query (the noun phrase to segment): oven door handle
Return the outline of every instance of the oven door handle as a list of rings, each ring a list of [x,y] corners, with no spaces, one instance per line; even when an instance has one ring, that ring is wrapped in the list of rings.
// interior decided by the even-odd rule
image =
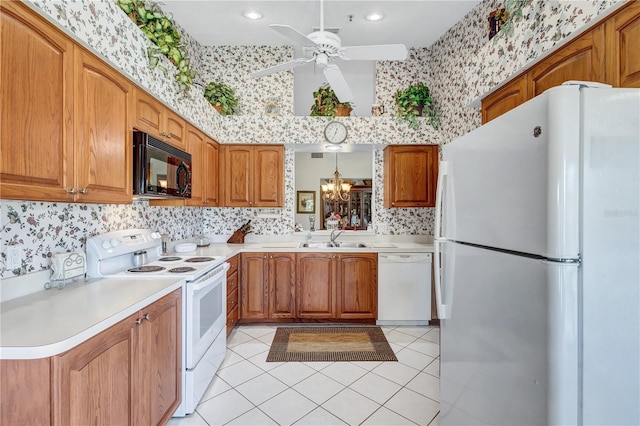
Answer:
[[[230,263],[225,263],[223,268],[220,272],[213,276],[196,283],[190,285],[190,288],[194,291],[198,291],[208,287],[220,281],[226,275],[226,271],[230,268]]]

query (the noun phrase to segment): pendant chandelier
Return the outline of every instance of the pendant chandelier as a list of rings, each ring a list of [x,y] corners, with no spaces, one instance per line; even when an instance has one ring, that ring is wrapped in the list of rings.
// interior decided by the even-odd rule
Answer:
[[[321,185],[322,192],[322,199],[329,201],[349,201],[350,195],[351,184],[344,182],[338,170],[338,156],[336,152],[336,167],[333,180],[329,183]]]

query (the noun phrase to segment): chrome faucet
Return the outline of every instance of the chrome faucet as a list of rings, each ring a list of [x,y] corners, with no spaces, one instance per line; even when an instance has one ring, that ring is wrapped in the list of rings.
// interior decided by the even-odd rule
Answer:
[[[335,235],[336,230],[335,229],[331,231],[330,239],[332,246],[336,246],[336,242],[334,241],[345,231],[340,231],[336,234]]]

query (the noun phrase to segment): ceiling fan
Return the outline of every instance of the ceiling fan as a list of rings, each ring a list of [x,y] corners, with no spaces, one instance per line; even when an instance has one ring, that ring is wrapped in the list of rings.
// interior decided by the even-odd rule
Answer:
[[[299,58],[252,73],[250,77],[257,78],[282,71],[291,69],[312,62],[323,70],[324,75],[340,102],[351,102],[354,96],[342,73],[337,65],[330,62],[336,58],[347,60],[405,60],[407,56],[407,48],[402,44],[377,45],[363,46],[342,46],[339,36],[331,32],[324,30],[324,15],[323,0],[321,0],[320,21],[320,30],[305,35],[289,25],[272,24],[268,26],[303,47],[305,57]]]

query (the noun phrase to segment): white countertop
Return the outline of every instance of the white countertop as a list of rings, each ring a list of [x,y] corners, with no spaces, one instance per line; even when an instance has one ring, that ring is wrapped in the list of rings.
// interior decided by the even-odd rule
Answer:
[[[0,303],[0,359],[36,359],[60,354],[87,340],[183,285],[184,280],[173,278],[137,278],[120,278],[91,280],[86,283],[82,281],[68,285],[63,290],[53,289],[39,292]]]

